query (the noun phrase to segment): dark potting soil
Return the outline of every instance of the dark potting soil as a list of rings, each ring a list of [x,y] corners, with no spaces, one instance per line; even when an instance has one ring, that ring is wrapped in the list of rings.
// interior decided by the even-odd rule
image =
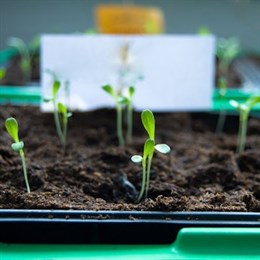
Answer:
[[[22,71],[20,65],[20,56],[15,56],[10,60],[8,65],[7,66],[5,77],[1,80],[0,81],[0,85],[20,86],[22,86],[28,84],[27,80]],[[34,81],[39,82],[40,80],[40,73],[39,56],[35,55],[31,60],[31,81]]]
[[[39,108],[34,107],[10,107],[0,107],[0,208],[45,209],[121,210],[166,211],[260,211],[260,119],[253,118],[249,119],[248,136],[245,152],[240,155],[235,154],[238,121],[236,117],[228,118],[226,133],[218,137],[214,132],[217,115],[202,114],[172,113],[155,114],[157,127],[156,132],[156,143],[166,143],[172,147],[171,153],[167,155],[156,153],[152,164],[150,188],[148,198],[137,204],[134,200],[137,193],[140,189],[142,170],[140,165],[133,164],[130,159],[132,155],[142,153],[143,145],[147,136],[141,124],[139,112],[134,114],[134,134],[133,143],[124,147],[118,147],[115,132],[115,114],[114,110],[103,109],[85,113],[75,112],[70,119],[66,155],[63,154],[54,126],[53,115],[40,113]],[[4,127],[4,120],[11,116],[16,116],[20,129],[20,138],[25,144],[25,150],[31,193],[26,192],[19,155],[11,150],[10,146],[12,142]]]

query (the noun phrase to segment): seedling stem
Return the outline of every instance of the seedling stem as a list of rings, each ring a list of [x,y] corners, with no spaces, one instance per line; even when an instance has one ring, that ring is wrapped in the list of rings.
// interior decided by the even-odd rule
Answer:
[[[122,111],[124,106],[128,107],[127,108],[127,130],[126,139],[128,143],[130,143],[132,138],[133,118],[132,120],[133,114],[133,107],[132,103],[135,90],[132,86],[128,88],[128,94],[124,96],[121,92],[123,90],[117,91],[110,85],[105,85],[101,88],[109,94],[114,98],[116,104],[117,120],[116,124],[117,128],[117,132],[118,142],[120,146],[124,146],[125,143],[123,133]]]
[[[143,156],[140,155],[136,155],[132,156],[131,160],[135,163],[142,163],[142,170],[143,168],[142,177],[142,181],[140,193],[137,199],[137,203],[141,201],[141,199],[145,198],[148,196],[150,177],[151,166],[154,153],[155,149],[160,152],[165,154],[166,153],[170,152],[170,148],[168,145],[164,144],[159,144],[155,145],[155,120],[153,114],[150,110],[144,110],[141,115],[142,122],[144,127],[147,132],[149,137],[146,141],[144,145],[143,154]]]
[[[221,134],[223,131],[226,118],[226,110],[224,110],[221,106],[221,110],[220,110],[217,124],[216,131],[217,134]],[[225,98],[226,93],[227,89],[227,85],[226,80],[224,77],[220,77],[219,80],[218,85],[219,89],[219,93],[221,101],[223,101]]]
[[[239,129],[238,133],[237,146],[236,153],[239,154],[243,152],[245,148],[246,141],[247,129],[248,118],[251,110],[256,104],[260,103],[260,96],[254,96],[250,98],[244,103],[240,105],[237,101],[233,100],[230,101],[230,105],[234,107],[239,113]]]
[[[54,119],[56,130],[62,146],[65,155],[66,147],[67,131],[68,119],[71,115],[72,114],[68,112],[67,106],[62,103],[61,102],[57,103],[57,94],[60,88],[61,82],[56,78],[55,74],[52,73],[54,80],[53,79],[52,93],[52,97],[49,99],[45,99],[46,103],[47,102],[51,101],[53,106]]]
[[[5,125],[7,131],[14,141],[14,142],[11,146],[14,151],[19,153],[20,157],[21,157],[23,173],[26,186],[27,192],[30,193],[30,189],[27,172],[26,166],[25,155],[23,150],[24,146],[24,144],[21,140],[20,142],[18,132],[19,131],[18,124],[15,118],[11,117],[7,119],[6,118]]]

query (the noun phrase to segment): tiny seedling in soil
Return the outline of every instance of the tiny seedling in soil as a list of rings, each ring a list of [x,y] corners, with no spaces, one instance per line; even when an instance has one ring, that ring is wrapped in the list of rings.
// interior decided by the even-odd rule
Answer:
[[[72,115],[70,112],[68,112],[67,106],[60,102],[58,104],[58,110],[61,116],[62,128],[63,142],[64,140],[63,148],[65,152],[66,145],[67,135],[68,122],[68,118]]]
[[[6,69],[5,68],[1,68],[0,66],[0,80],[1,80],[5,77],[6,73]]]
[[[170,152],[170,147],[166,144],[155,144],[155,120],[152,111],[148,110],[144,110],[141,115],[142,124],[147,132],[149,137],[146,141],[144,145],[143,154],[143,156],[139,155],[135,155],[131,157],[131,160],[135,163],[142,163],[143,174],[142,175],[142,181],[141,190],[139,195],[137,201],[140,202],[140,200],[147,197],[149,188],[150,174],[151,166],[154,153],[155,149],[161,153],[165,154]]]
[[[222,108],[220,108],[220,110],[217,124],[216,131],[217,134],[221,134],[223,131],[224,126],[226,117],[226,110]],[[225,78],[224,77],[220,77],[218,81],[219,95],[222,102],[225,98],[227,90],[227,83]]]
[[[102,89],[112,96],[114,98],[116,105],[117,118],[116,123],[118,141],[120,146],[124,146],[125,143],[123,133],[123,128],[122,115],[123,107],[126,106],[127,108],[127,134],[126,139],[128,143],[130,143],[132,139],[133,119],[133,98],[135,91],[134,87],[132,86],[127,89],[128,94],[124,95],[117,91],[110,85],[104,85],[106,86],[102,86]]]
[[[251,110],[256,104],[260,103],[260,96],[256,96],[249,98],[246,102],[241,104],[234,100],[230,100],[230,105],[234,107],[239,113],[239,129],[238,133],[237,146],[236,153],[239,154],[243,152],[245,148],[246,138],[247,132],[247,128],[248,118]]]
[[[216,56],[217,55],[219,62],[219,70],[220,76],[218,79],[218,84],[219,92],[221,99],[224,99],[226,94],[227,86],[227,77],[229,68],[234,59],[239,55],[240,51],[241,51],[240,44],[237,38],[232,37],[227,39],[221,37],[218,41],[217,46]],[[217,125],[216,132],[217,134],[221,134],[223,131],[224,126],[226,117],[226,111],[222,109],[221,109]]]
[[[59,80],[55,79],[53,80],[52,93],[52,97],[49,99],[44,99],[45,102],[49,102],[51,101],[53,105],[54,119],[56,130],[62,146],[63,148],[64,154],[66,149],[67,127],[68,123],[68,119],[71,115],[72,114],[68,112],[67,106],[62,103],[57,103],[57,95],[61,84]]]
[[[228,73],[228,70],[230,66],[233,61],[239,54],[241,50],[240,44],[238,39],[233,37],[225,39],[226,38],[220,38],[218,41],[217,45],[217,49],[216,54],[219,60],[219,64],[220,76],[226,78]]]
[[[27,192],[30,193],[30,188],[28,180],[26,165],[24,151],[23,152],[24,144],[21,140],[20,142],[18,132],[19,131],[18,126],[16,119],[11,117],[11,118],[6,119],[5,124],[6,129],[7,131],[14,141],[14,142],[11,146],[12,150],[13,150],[16,152],[18,152],[21,158],[23,171],[25,182],[26,184]]]
[[[31,59],[29,50],[27,46],[24,41],[20,39],[15,37],[12,37],[8,39],[7,45],[10,47],[15,48],[18,52],[20,56],[21,59],[19,64],[21,71],[22,71],[26,81],[30,81],[31,77]]]
[[[127,143],[131,143],[132,141],[133,123],[133,99],[135,91],[135,88],[132,86],[131,86],[127,89],[128,91],[127,96],[125,96],[123,97],[124,101],[124,103],[126,106],[127,112],[126,110],[127,116],[127,130],[126,139]]]

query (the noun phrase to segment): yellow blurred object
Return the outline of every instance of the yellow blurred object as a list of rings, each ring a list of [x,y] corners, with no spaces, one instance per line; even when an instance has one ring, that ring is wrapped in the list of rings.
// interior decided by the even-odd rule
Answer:
[[[101,5],[96,8],[96,19],[97,27],[100,33],[115,34],[156,34],[164,32],[164,17],[162,12],[160,9],[153,7],[143,7],[131,5]]]

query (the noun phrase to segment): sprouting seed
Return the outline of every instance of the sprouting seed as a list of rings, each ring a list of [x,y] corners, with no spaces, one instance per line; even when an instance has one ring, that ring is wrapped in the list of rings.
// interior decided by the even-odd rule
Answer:
[[[53,81],[52,90],[52,97],[48,99],[46,98],[43,100],[46,102],[52,102],[53,107],[54,119],[56,130],[62,146],[63,148],[64,154],[66,149],[67,129],[68,123],[68,119],[72,114],[68,112],[67,106],[66,105],[62,103],[57,101],[57,95],[61,85],[61,82],[55,77]]]
[[[148,194],[150,177],[151,166],[154,153],[155,149],[156,150],[161,153],[165,154],[170,152],[170,147],[166,144],[155,144],[155,120],[152,111],[148,110],[144,110],[141,115],[142,124],[147,132],[149,137],[146,141],[144,145],[143,151],[143,155],[135,155],[131,157],[131,160],[135,163],[142,163],[142,170],[143,168],[142,179],[141,190],[137,200],[140,203],[141,199],[146,198]]]
[[[247,127],[248,119],[250,112],[255,105],[259,103],[260,103],[260,96],[252,96],[254,97],[250,97],[246,102],[242,103],[238,103],[238,102],[234,100],[230,100],[230,105],[234,107],[239,113],[239,129],[238,133],[237,146],[236,153],[239,154],[243,152],[245,148],[247,131]]]
[[[30,188],[28,179],[26,166],[25,155],[23,150],[24,146],[24,144],[23,142],[19,140],[19,136],[18,133],[19,131],[18,124],[15,118],[11,117],[7,119],[6,118],[5,125],[7,131],[14,141],[14,142],[11,146],[12,150],[19,153],[20,157],[21,157],[23,173],[27,190],[28,193],[30,193]]]
[[[127,110],[126,112],[127,114],[127,130],[126,139],[127,143],[131,143],[132,139],[133,119],[133,99],[135,91],[135,87],[131,86],[127,89],[127,94],[123,95],[120,91],[116,91],[111,85],[105,85],[101,88],[115,99],[117,117],[116,122],[116,126],[117,132],[118,142],[120,146],[124,146],[125,142],[123,132],[123,110],[125,106]]]

